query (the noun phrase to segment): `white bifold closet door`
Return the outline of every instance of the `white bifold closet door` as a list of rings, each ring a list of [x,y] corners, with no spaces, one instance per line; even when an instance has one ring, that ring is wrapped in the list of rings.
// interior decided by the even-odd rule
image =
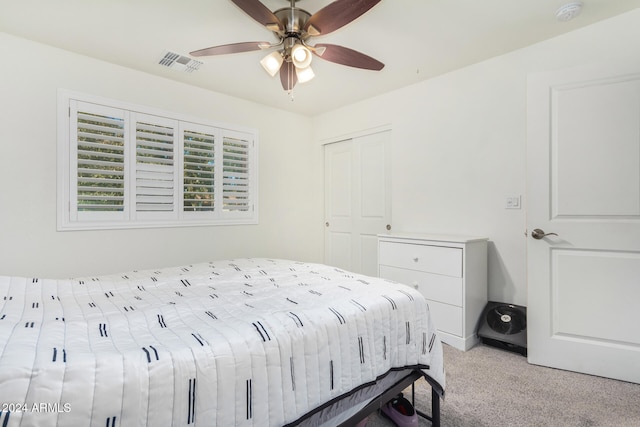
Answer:
[[[385,131],[325,145],[325,263],[347,270],[372,276],[377,276],[377,235],[386,232],[391,223],[390,172],[391,159],[390,144],[391,131]]]

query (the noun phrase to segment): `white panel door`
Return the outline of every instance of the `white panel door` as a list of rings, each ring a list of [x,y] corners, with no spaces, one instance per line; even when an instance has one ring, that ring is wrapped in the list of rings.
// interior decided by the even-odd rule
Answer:
[[[527,202],[528,304],[528,358],[531,363],[640,383],[640,215],[640,62],[586,67],[531,75],[528,83]],[[534,233],[535,228],[550,234]]]
[[[352,200],[353,186],[353,144],[352,139],[324,146],[325,148],[325,263],[347,270],[353,270],[352,240],[353,204]]]
[[[325,145],[325,263],[348,270],[373,276],[377,276],[377,235],[386,231],[391,218],[390,199],[390,130],[331,144]]]

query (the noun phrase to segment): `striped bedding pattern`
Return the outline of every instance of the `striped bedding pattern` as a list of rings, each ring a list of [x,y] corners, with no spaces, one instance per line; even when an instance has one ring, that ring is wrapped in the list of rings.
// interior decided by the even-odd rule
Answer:
[[[273,259],[236,259],[121,274],[60,280],[0,276],[0,427],[27,426],[279,426],[296,423],[333,400],[350,395],[354,391],[399,368],[419,368],[444,390],[444,371],[441,344],[430,321],[428,306],[422,296],[412,288],[380,279],[354,274],[324,265]]]

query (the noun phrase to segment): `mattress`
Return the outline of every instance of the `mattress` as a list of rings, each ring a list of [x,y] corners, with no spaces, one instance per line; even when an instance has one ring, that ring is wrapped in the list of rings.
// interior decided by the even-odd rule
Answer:
[[[441,393],[446,388],[441,346],[424,297],[412,288],[380,279],[351,273],[325,265],[274,259],[237,259],[118,274],[62,280],[0,276],[0,426],[256,426],[294,425],[326,410],[328,404],[353,397],[357,391],[400,369],[419,369]]]

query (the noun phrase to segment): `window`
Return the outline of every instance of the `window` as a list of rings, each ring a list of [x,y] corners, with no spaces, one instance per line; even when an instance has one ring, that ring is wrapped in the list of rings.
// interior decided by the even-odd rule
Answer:
[[[59,130],[58,143],[59,157],[58,230],[121,228],[162,227],[225,224],[257,224],[257,193],[256,132],[240,128],[234,129],[150,109],[60,91],[59,99]]]

